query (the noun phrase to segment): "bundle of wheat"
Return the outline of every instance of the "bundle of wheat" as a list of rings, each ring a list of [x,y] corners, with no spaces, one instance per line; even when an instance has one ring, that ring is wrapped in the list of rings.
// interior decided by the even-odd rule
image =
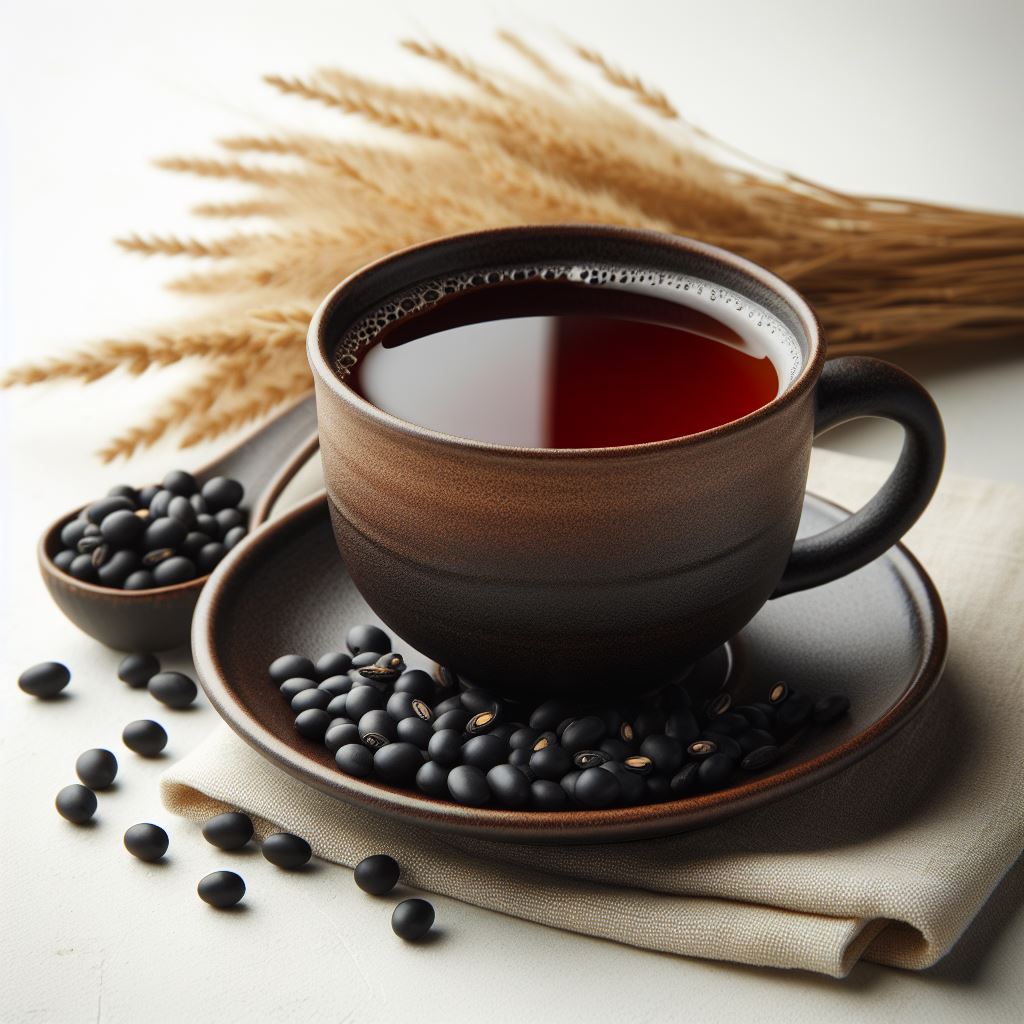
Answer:
[[[185,446],[237,428],[311,387],[303,350],[306,325],[320,297],[354,269],[396,248],[458,231],[525,223],[592,222],[648,228],[695,237],[745,255],[794,283],[816,305],[833,353],[870,352],[944,342],[1020,337],[1024,313],[1024,218],[914,202],[841,193],[746,157],[687,121],[666,97],[584,47],[571,47],[578,66],[613,89],[570,75],[511,32],[500,38],[524,64],[520,72],[487,70],[436,45],[404,43],[412,54],[448,68],[464,85],[453,91],[393,87],[333,69],[302,79],[267,77],[282,92],[318,102],[391,131],[395,139],[371,145],[341,138],[291,135],[225,138],[222,158],[171,158],[157,162],[168,170],[237,181],[249,191],[240,201],[202,204],[193,211],[200,216],[268,225],[211,239],[133,236],[118,241],[128,251],[198,260],[203,269],[172,281],[169,287],[209,297],[212,311],[200,326],[164,330],[145,338],[100,342],[69,357],[9,370],[4,387],[68,378],[92,382],[118,368],[134,374],[187,359],[198,362],[198,377],[185,393],[171,397],[158,417],[128,430],[100,453],[105,460],[129,455],[174,429]]]

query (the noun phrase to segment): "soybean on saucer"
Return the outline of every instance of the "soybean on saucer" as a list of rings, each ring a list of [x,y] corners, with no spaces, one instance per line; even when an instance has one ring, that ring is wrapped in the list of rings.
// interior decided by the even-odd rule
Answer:
[[[767,773],[750,776],[732,788],[664,803],[590,811],[533,812],[461,806],[340,773],[327,749],[297,734],[292,711],[266,673],[271,660],[286,652],[316,656],[342,646],[346,630],[355,623],[378,622],[344,569],[334,541],[325,495],[320,493],[253,534],[227,556],[202,591],[193,624],[193,652],[199,679],[216,710],[242,739],[288,774],[343,801],[425,827],[507,841],[549,843],[610,842],[664,835],[704,826],[797,792],[840,771],[892,737],[919,710],[939,680],[947,645],[945,617],[937,592],[919,563],[900,545],[870,565],[831,584],[769,602],[731,644],[737,655],[727,687],[735,704],[763,699],[771,685],[780,679],[813,697],[844,692],[851,700],[850,714],[827,729],[807,735]],[[810,494],[806,496],[800,533],[819,532],[846,517],[846,511]],[[427,661],[395,637],[395,647],[412,667],[428,667]]]

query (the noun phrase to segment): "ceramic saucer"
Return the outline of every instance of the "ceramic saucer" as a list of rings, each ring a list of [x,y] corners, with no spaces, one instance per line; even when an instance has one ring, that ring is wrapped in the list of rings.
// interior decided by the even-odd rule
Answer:
[[[946,651],[946,622],[938,593],[921,567],[903,547],[896,547],[870,565],[829,585],[769,602],[734,640],[695,668],[692,684],[711,690],[725,687],[738,704],[762,699],[778,679],[811,696],[842,692],[851,698],[851,713],[828,729],[807,734],[770,770],[730,789],[669,802],[596,811],[531,812],[461,806],[341,774],[327,749],[296,734],[289,706],[267,675],[268,663],[283,653],[319,654],[341,648],[349,625],[377,621],[344,569],[332,534],[326,499],[321,493],[253,534],[226,558],[202,591],[193,625],[193,652],[200,680],[213,705],[238,735],[285,772],[341,800],[426,827],[518,842],[571,843],[640,839],[700,827],[781,798],[829,777],[890,739],[918,711],[938,681]],[[816,533],[836,523],[848,513],[815,496],[806,496],[800,532]],[[431,667],[397,638],[395,647],[412,667]]]

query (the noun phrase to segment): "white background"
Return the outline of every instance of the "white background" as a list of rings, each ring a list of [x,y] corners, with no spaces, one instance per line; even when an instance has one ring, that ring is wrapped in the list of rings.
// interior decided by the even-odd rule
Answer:
[[[25,1021],[237,1019],[352,1020],[554,1019],[694,1020],[1019,1020],[1023,1009],[1024,871],[1011,872],[992,907],[939,969],[915,976],[862,964],[846,982],[672,958],[563,934],[438,898],[441,940],[423,949],[401,946],[387,928],[389,905],[363,897],[345,869],[323,866],[289,877],[251,854],[225,859],[158,805],[156,777],[216,724],[206,701],[189,713],[168,713],[115,679],[116,657],[74,631],[46,599],[34,566],[33,541],[46,521],[121,480],[147,480],[174,463],[199,464],[215,446],[179,457],[166,447],[111,470],[91,455],[112,432],[153,407],[170,377],[155,379],[0,396],[3,634],[0,650],[0,1019]],[[841,188],[1023,212],[1020,42],[1024,35],[1024,9],[1018,2],[754,2],[416,3],[292,0],[288,3],[8,2],[0,7],[0,361],[12,363],[150,325],[182,311],[182,299],[158,291],[167,266],[119,254],[109,239],[134,230],[185,231],[187,207],[212,188],[152,170],[149,160],[168,153],[209,152],[211,138],[238,132],[337,125],[336,116],[277,96],[259,81],[264,72],[296,73],[331,63],[392,78],[436,78],[392,44],[401,35],[429,35],[487,61],[497,52],[489,34],[501,25],[557,43],[558,30],[573,35],[661,86],[690,118],[745,150]],[[1024,345],[959,350],[903,360],[935,393],[949,430],[949,467],[958,472],[1023,480]],[[75,830],[54,814],[52,796],[73,778],[73,758],[89,745],[118,746],[123,723],[153,714],[168,725],[173,740],[162,765],[122,753],[122,779],[91,830]],[[73,697],[50,707],[23,697],[13,683],[19,669],[44,658],[64,659],[74,669]],[[194,898],[195,881],[208,870],[238,863],[250,886],[244,912],[217,915]],[[138,820],[157,820],[172,833],[171,857],[163,867],[135,863],[120,846],[123,829]],[[828,438],[828,445],[891,456],[893,433],[871,423]]]

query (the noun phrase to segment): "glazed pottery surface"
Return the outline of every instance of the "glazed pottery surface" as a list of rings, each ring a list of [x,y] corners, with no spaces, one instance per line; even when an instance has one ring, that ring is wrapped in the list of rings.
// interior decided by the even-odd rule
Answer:
[[[246,539],[216,570],[201,594],[193,627],[193,653],[200,681],[218,712],[244,740],[290,775],[340,799],[416,824],[493,839],[553,843],[617,841],[660,835],[699,827],[780,798],[830,776],[889,739],[917,712],[938,681],[946,650],[946,626],[940,600],[924,571],[903,547],[895,547],[862,570],[811,591],[768,602],[730,645],[733,666],[726,680],[721,653],[711,654],[686,681],[687,687],[726,688],[736,704],[762,699],[779,678],[812,697],[843,692],[851,698],[850,714],[827,729],[802,735],[772,770],[731,789],[665,803],[597,811],[532,812],[460,806],[340,773],[327,749],[297,734],[292,710],[268,675],[268,664],[282,653],[298,653],[314,657],[343,648],[345,632],[354,624],[378,621],[342,564],[335,545],[327,501],[320,494]],[[840,523],[846,512],[809,495],[804,503],[801,532],[809,535]],[[399,635],[393,645],[413,667],[431,668],[430,661]]]
[[[501,693],[557,695],[655,688],[741,630],[772,595],[819,585],[869,562],[898,540],[928,502],[940,472],[943,448],[941,424],[928,395],[902,371],[871,359],[843,359],[827,364],[819,324],[805,301],[784,282],[746,260],[697,242],[644,232],[581,226],[506,229],[444,239],[395,254],[355,274],[329,295],[311,324],[308,350],[314,376],[324,474],[334,532],[348,571],[375,613],[424,654]],[[453,437],[405,422],[370,405],[333,372],[331,358],[337,340],[352,323],[397,291],[436,276],[504,265],[590,262],[699,276],[763,306],[792,332],[803,351],[803,369],[777,399],[738,421],[675,440],[604,449],[513,448]],[[894,417],[908,432],[898,470],[865,511],[794,549],[813,435],[842,420],[868,414]],[[625,651],[637,667],[626,680],[621,667]]]

